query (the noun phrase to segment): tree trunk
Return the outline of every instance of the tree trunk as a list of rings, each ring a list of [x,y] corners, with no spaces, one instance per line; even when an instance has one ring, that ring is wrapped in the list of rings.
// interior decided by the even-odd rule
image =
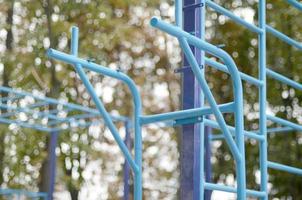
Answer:
[[[4,59],[4,65],[2,77],[2,86],[9,86],[9,78],[11,71],[12,67],[11,56],[13,49],[13,35],[12,28],[13,24],[14,6],[15,1],[13,0],[11,1],[10,2],[10,6],[7,11],[7,16],[6,21],[7,27],[6,29],[7,33],[6,42],[5,40],[6,48],[6,55]],[[4,180],[3,177],[4,162],[5,150],[5,145],[4,141],[6,134],[6,129],[1,129],[0,136],[0,184],[1,186]],[[1,97],[7,97],[7,93],[3,92],[1,92]],[[1,113],[5,113],[7,109],[1,109]]]

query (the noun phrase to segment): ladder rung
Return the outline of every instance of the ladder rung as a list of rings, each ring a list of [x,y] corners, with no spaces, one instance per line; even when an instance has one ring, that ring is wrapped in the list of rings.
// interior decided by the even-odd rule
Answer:
[[[266,72],[268,76],[272,77],[272,78],[284,83],[290,86],[299,90],[302,90],[302,84],[301,84],[286,77],[268,68],[266,68]]]
[[[171,112],[159,114],[152,115],[146,116],[141,116],[140,119],[140,123],[143,124],[147,124],[154,123],[162,121],[165,121],[178,120],[196,117],[197,118],[206,115],[212,114],[212,109],[209,107],[203,107],[201,108],[197,108],[184,110]],[[218,105],[218,109],[219,108],[221,112],[225,113],[234,111],[234,103],[232,102],[230,103],[229,103]]]
[[[302,125],[299,125],[295,123],[289,121],[281,118],[269,115],[267,115],[267,119],[279,124],[285,126],[290,127],[298,131],[302,131]]]
[[[291,38],[279,31],[273,28],[268,25],[266,25],[266,31],[270,33],[286,43],[295,47],[300,50],[302,50],[302,43],[299,42]]]
[[[207,183],[206,181],[205,185],[205,189],[210,190],[215,190],[227,192],[233,193],[237,193],[237,189],[234,187],[227,186],[219,184]],[[253,190],[246,189],[248,190],[246,190],[247,194],[247,195],[257,197],[265,197],[266,195],[266,193],[264,192]]]
[[[302,176],[302,169],[300,169],[298,168],[285,165],[274,162],[268,161],[267,164],[269,168],[276,169],[276,170],[285,171],[290,173],[295,174]]]
[[[244,135],[247,137],[261,141],[265,140],[263,135],[260,135],[254,132],[244,130]],[[205,125],[213,128],[221,130],[220,129],[220,128],[217,122],[213,121],[214,120],[204,119]],[[234,136],[235,130],[235,128],[231,126],[227,126],[227,127],[230,131],[233,136]],[[222,135],[212,136],[213,139],[220,139],[224,138],[224,135],[220,134]]]
[[[287,0],[288,3],[299,10],[302,11],[302,3],[300,3],[296,0]]]
[[[267,133],[279,133],[284,132],[285,133],[291,131],[295,130],[294,129],[290,127],[277,127],[275,128],[269,128],[267,129]]]
[[[263,81],[257,79],[244,73],[240,72],[239,71],[241,79],[246,81],[251,84],[255,85],[259,87],[263,86]],[[215,61],[209,58],[205,57],[205,62],[206,64],[211,66],[214,67],[214,68],[224,72],[229,73],[229,72],[226,66],[225,65]]]
[[[259,34],[262,34],[263,32],[263,30],[262,29],[258,27],[253,24],[247,22],[241,18],[235,15],[231,12],[226,9],[215,3],[211,0],[206,0],[206,5],[207,5],[211,8],[224,15],[228,17],[234,21],[235,22],[249,29],[250,30]]]

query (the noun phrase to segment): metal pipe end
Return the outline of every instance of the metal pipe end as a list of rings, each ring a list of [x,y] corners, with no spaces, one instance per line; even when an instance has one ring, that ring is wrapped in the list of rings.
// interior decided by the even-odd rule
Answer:
[[[76,26],[72,26],[71,29],[73,31],[78,31],[80,29]]]
[[[46,54],[48,57],[52,57],[53,55],[53,49],[49,48],[48,50],[47,48]]]
[[[158,25],[159,19],[156,17],[152,17],[150,21],[150,25],[154,27],[156,27],[157,23]]]

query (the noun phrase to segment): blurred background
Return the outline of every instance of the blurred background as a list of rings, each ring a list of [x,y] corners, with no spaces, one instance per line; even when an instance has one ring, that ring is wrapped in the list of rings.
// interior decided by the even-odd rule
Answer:
[[[38,91],[50,97],[62,99],[94,108],[90,97],[72,67],[48,59],[44,53],[50,47],[69,53],[70,27],[76,25],[80,30],[80,39],[79,56],[85,58],[94,58],[96,62],[113,69],[118,69],[129,75],[140,89],[144,114],[161,113],[181,109],[181,75],[173,71],[181,66],[181,53],[177,40],[150,27],[149,22],[151,16],[158,16],[166,21],[174,23],[174,1],[166,0],[0,0],[0,84],[33,92]],[[76,128],[60,133],[58,146],[56,151],[58,158],[55,198],[69,200],[120,199],[123,193],[122,174],[123,157],[109,131],[102,125],[82,129]],[[18,188],[34,191],[43,190],[47,177],[42,174],[47,161],[47,148],[49,144],[49,135],[34,130],[21,128],[11,125],[0,125],[0,187],[5,188]],[[179,130],[172,128],[162,128],[155,125],[151,125],[143,128],[144,151],[143,156],[143,175],[144,199],[178,199],[179,181]],[[208,8],[206,27],[206,40],[214,44],[225,44],[224,49],[234,58],[239,70],[257,78],[258,72],[257,53],[257,35],[252,33]],[[268,78],[268,112],[298,123],[302,123],[301,92]],[[268,67],[297,81],[302,81],[302,54],[298,50],[271,36],[267,36],[267,51]],[[92,73],[87,73],[110,113],[128,116],[132,115],[132,106],[131,97],[127,88],[118,81]],[[302,14],[282,0],[267,0],[267,23],[296,40],[302,41]],[[268,140],[269,160],[302,168],[302,136],[298,131],[287,135],[277,134],[270,134]],[[269,181],[270,199],[302,199],[302,181],[301,177],[279,171],[269,170]],[[213,181],[233,185],[235,177],[233,160],[224,141],[213,141],[212,146],[213,156],[211,160],[213,168]],[[206,77],[218,103],[231,102],[233,94],[228,75],[211,68],[206,68]],[[247,130],[258,130],[258,95],[256,87],[244,83],[244,101],[245,125]],[[257,24],[257,16],[258,0],[216,0],[220,5],[233,11],[239,16],[252,23]],[[248,188],[259,189],[258,143],[249,139],[246,144]],[[213,193],[213,199],[233,199],[235,197]],[[118,124],[122,136],[124,132],[123,124]],[[226,116],[231,124],[232,117]]]

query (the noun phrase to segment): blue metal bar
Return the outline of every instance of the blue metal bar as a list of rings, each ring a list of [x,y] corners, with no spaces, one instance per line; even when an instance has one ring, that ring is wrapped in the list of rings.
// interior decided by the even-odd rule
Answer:
[[[258,140],[259,141],[263,141],[264,139],[264,137],[263,136],[258,134],[255,132],[248,131],[244,130],[243,132],[246,137]],[[206,119],[205,120],[205,125],[211,127],[215,129],[221,130],[221,129],[218,123],[212,120]],[[223,139],[226,137],[223,135],[213,135],[211,136],[213,140],[219,139]],[[229,129],[233,137],[235,134],[235,128],[231,126],[227,126],[228,130]]]
[[[211,0],[206,0],[206,5],[220,13],[228,17],[234,21],[235,22],[245,27],[251,31],[262,35],[263,31],[261,28],[259,28],[253,24],[247,22],[241,18],[235,15],[231,12],[226,9],[215,3]]]
[[[81,64],[76,62],[77,63],[73,63],[76,69],[76,70],[88,91],[92,97],[100,113],[103,117],[105,121],[106,124],[110,130],[114,138],[117,142],[122,151],[130,164],[133,170],[136,172],[138,171],[138,167],[134,161],[133,162],[132,157],[129,151],[123,141],[120,137],[118,131],[113,122],[107,111],[105,109],[102,103],[97,96],[92,85],[91,84],[82,67]],[[71,53],[76,56],[77,56],[78,46],[77,42],[78,34],[78,30],[75,26],[72,29],[72,44]],[[48,56],[55,58],[55,54],[49,54],[52,52],[56,50],[48,50]]]
[[[1,102],[13,101],[24,97],[25,96],[19,95],[15,95],[17,96],[9,97],[5,97],[1,98]]]
[[[212,114],[211,108],[207,107],[202,107],[204,108],[185,109],[187,110],[176,111],[167,113],[159,114],[144,116],[141,117],[140,123],[143,124],[156,123],[154,122],[164,121],[177,120],[181,119],[197,117],[201,117],[205,115]],[[234,108],[234,103],[232,102],[230,103],[222,104],[217,107],[220,109],[220,112],[233,112]]]
[[[268,161],[268,167],[274,169],[288,172],[294,174],[296,174],[302,176],[302,169],[297,168],[285,165],[270,161]]]
[[[49,158],[49,179],[48,200],[53,200],[53,195],[55,186],[56,174],[56,149],[58,141],[58,136],[59,132],[55,131],[54,131],[50,133],[50,145],[48,154]]]
[[[290,127],[298,131],[302,131],[302,125],[299,125],[295,123],[289,121],[281,118],[269,115],[267,115],[267,119],[272,121],[281,125]]]
[[[296,8],[301,11],[302,11],[302,3],[300,3],[296,0],[287,0],[288,3]]]
[[[226,137],[226,141],[229,145],[230,149],[233,154],[236,161],[237,181],[238,185],[238,189],[237,194],[239,199],[246,199],[246,187],[245,166],[244,147],[244,137],[242,133],[244,128],[243,123],[243,112],[242,114],[243,106],[243,98],[242,85],[239,73],[237,68],[233,60],[226,52],[219,48],[195,37],[188,33],[172,25],[166,23],[158,19],[153,17],[151,20],[151,25],[178,38],[181,46],[200,85],[205,95],[222,130]],[[234,141],[227,127],[223,117],[217,106],[216,102],[209,89],[206,82],[203,77],[198,64],[195,59],[188,44],[194,45],[194,46],[222,59],[228,68],[233,82],[234,96],[235,109],[234,110],[235,114],[236,140],[236,145],[234,145]]]
[[[40,125],[27,123],[19,120],[12,120],[0,117],[0,123],[11,124],[16,124],[23,127],[28,128],[34,129],[45,132],[49,132],[53,130],[52,129],[47,127],[42,126]]]
[[[178,27],[182,27],[183,25],[183,19],[182,21],[183,17],[182,14],[183,14],[182,9],[182,4],[183,4],[182,0],[175,0],[175,22]]]
[[[294,129],[290,127],[279,127],[277,128],[271,128],[267,129],[267,133],[276,133],[287,132],[295,130]]]
[[[124,189],[123,200],[130,200],[130,167],[127,161],[125,161],[123,168],[124,177],[123,175]],[[130,131],[130,125],[131,127],[130,121],[126,121],[125,123],[124,121],[125,131],[125,139],[124,141],[129,150],[130,152],[132,148],[132,146]]]
[[[91,118],[100,117],[100,114],[90,113],[84,113],[86,114],[82,114],[74,115],[66,117],[59,121],[52,121],[47,124],[50,126],[54,125],[64,122],[72,122],[76,120],[83,119]]]
[[[223,185],[219,184],[207,183],[205,183],[205,188],[209,190],[215,190],[227,192],[234,193],[238,192],[237,191],[237,189],[233,187]],[[261,197],[259,198],[263,197],[262,198],[266,196],[266,193],[265,192],[252,190],[247,189],[246,191],[248,196]]]
[[[259,88],[259,109],[260,107],[259,114],[259,129],[260,135],[262,135],[264,139],[259,143],[260,151],[259,150],[260,157],[260,174],[261,178],[260,183],[260,190],[265,192],[265,196],[260,199],[263,200],[268,200],[268,194],[267,185],[268,181],[267,164],[267,127],[266,108],[267,110],[266,103],[267,98],[266,77],[266,0],[259,0],[258,11],[258,15],[259,27],[262,31],[262,34],[258,34],[258,42],[259,40],[258,49],[258,62],[259,80],[263,82],[264,86]]]
[[[0,195],[15,195],[13,194],[19,195],[23,195],[27,197],[33,197],[31,198],[37,197],[35,198],[39,197],[46,198],[48,194],[43,192],[33,192],[24,190],[16,189],[6,189],[0,188]]]
[[[27,108],[32,108],[44,106],[49,105],[49,103],[47,102],[42,101],[40,102],[36,102],[38,103],[28,105]]]
[[[229,72],[226,66],[225,65],[215,61],[209,58],[205,58],[205,62],[206,64],[211,66],[214,67],[214,68],[224,72],[229,73]],[[240,71],[240,75],[241,79],[246,81],[251,84],[255,85],[259,87],[261,87],[263,86],[263,82],[253,77],[248,75],[241,72]]]
[[[174,124],[182,124],[180,139],[180,200],[193,199],[201,199],[204,191],[202,179],[204,179],[203,173],[203,161],[202,157],[203,153],[204,135],[203,115],[196,120],[196,118],[176,120]],[[182,110],[184,110],[203,107],[204,101],[204,96],[196,79],[190,67],[187,70],[183,70],[181,84],[182,90],[181,94],[182,104]],[[199,7],[203,2],[205,0],[184,0],[181,9],[183,12],[183,19],[181,18],[183,22],[183,29],[193,34],[197,37],[203,39],[203,28],[202,24],[204,11],[204,7]],[[203,66],[203,52],[194,47],[191,47],[199,66]],[[184,55],[182,54],[183,59],[181,64],[185,67],[189,65],[188,61]]]
[[[26,113],[35,114],[39,116],[40,117],[47,117],[51,119],[54,119],[60,121],[64,121],[63,118],[60,118],[55,115],[49,114],[46,112],[39,112],[29,109],[26,107],[18,107],[8,106],[4,104],[0,104],[0,108],[3,108],[9,110],[15,110],[17,112],[22,112]]]
[[[108,127],[134,172],[134,199],[137,200],[142,199],[142,179],[141,175],[142,167],[142,147],[141,128],[139,122],[139,117],[141,114],[141,102],[139,94],[137,89],[133,81],[126,75],[118,71],[115,71],[88,61],[81,59],[77,57],[78,41],[78,29],[75,27],[73,27],[72,32],[72,46],[71,51],[73,55],[69,55],[52,49],[47,50],[47,55],[52,58],[63,61],[70,64],[74,65],[79,75],[88,91],[92,97],[101,115],[103,116],[105,123]],[[134,143],[135,161],[133,161],[130,153],[120,136],[117,129],[113,123],[110,116],[105,109],[102,103],[99,99],[95,92],[93,87],[89,81],[82,67],[86,68],[95,72],[115,78],[124,82],[129,88],[133,97],[134,105],[134,131],[135,139]]]
[[[205,182],[210,183],[212,182],[212,174],[211,157],[211,142],[212,128],[208,126],[205,126],[205,152],[204,156],[205,168]],[[206,190],[205,192],[205,196],[204,200],[211,200],[212,192],[212,190]],[[208,115],[207,118],[205,119],[208,119]],[[204,183],[203,186],[204,188]]]
[[[290,79],[272,70],[267,68],[266,71],[267,75],[277,80],[295,88],[299,90],[302,90],[302,84],[298,83],[297,82]]]
[[[43,97],[36,95],[31,94],[31,93],[19,90],[13,89],[8,87],[0,86],[0,91],[6,92],[8,93],[12,93],[20,95],[27,96],[34,98],[38,100],[45,101],[51,104],[56,104],[64,106],[68,108],[69,108],[85,112],[97,113],[99,112],[95,109],[93,109],[75,104],[71,103],[67,103],[63,101],[58,100],[47,97]]]
[[[270,33],[278,38],[283,41],[290,45],[295,47],[300,50],[302,50],[302,43],[295,40],[280,32],[268,25],[266,25],[266,31]]]

